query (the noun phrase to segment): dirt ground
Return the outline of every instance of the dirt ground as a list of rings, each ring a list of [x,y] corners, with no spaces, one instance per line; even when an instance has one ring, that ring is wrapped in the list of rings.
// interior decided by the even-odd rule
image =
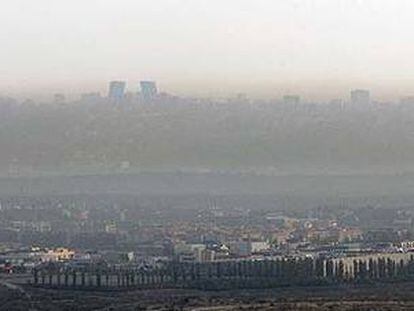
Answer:
[[[153,290],[106,292],[67,290],[52,290],[33,288],[23,283],[19,284],[10,279],[0,279],[0,310],[12,311],[17,310],[71,310],[90,311],[88,310],[135,311],[140,310],[209,311],[256,310],[265,311],[269,310],[298,311],[318,310],[327,311],[352,311],[350,310],[375,311],[414,310],[414,283],[381,284],[358,286],[315,287],[270,289],[264,290],[244,290],[217,292],[209,292],[186,290]]]

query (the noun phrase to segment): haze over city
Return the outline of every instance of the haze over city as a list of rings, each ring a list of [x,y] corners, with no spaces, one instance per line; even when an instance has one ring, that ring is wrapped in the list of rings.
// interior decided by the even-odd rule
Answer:
[[[292,311],[389,311],[414,310],[414,34],[413,0],[11,0],[2,2],[0,16],[0,311],[89,311],[93,310],[134,311],[152,310],[185,311],[277,310]]]
[[[75,1],[59,2],[51,0],[16,0],[4,2],[0,15],[2,22],[0,37],[2,41],[1,57],[0,92],[8,96],[45,98],[49,93],[64,92],[70,97],[92,89],[104,92],[108,80],[123,79],[133,82],[137,79],[148,79],[160,81],[166,91],[181,95],[224,96],[240,92],[248,93],[255,97],[275,97],[288,93],[301,93],[307,100],[327,100],[333,97],[344,97],[353,87],[370,88],[380,100],[389,100],[414,93],[413,60],[414,46],[410,39],[414,29],[411,13],[414,8],[413,1],[357,0],[251,1],[245,0],[209,1],[167,0]]]

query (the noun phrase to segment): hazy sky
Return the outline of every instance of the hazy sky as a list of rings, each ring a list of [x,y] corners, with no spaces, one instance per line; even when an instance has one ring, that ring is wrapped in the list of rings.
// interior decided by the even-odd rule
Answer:
[[[366,87],[385,98],[391,94],[396,97],[406,94],[414,94],[414,0],[405,0],[184,0],[3,0],[0,12],[0,92],[7,94],[52,92],[65,90],[69,93],[90,90],[105,91],[109,79],[126,79],[132,91],[139,79],[156,79],[164,90],[181,93],[219,94],[242,91],[259,95],[278,95],[288,92],[299,92],[310,98],[345,96],[352,87]]]

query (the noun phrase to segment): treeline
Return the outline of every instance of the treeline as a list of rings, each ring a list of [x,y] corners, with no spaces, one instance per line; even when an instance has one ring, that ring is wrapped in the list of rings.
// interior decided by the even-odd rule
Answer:
[[[171,263],[158,267],[149,269],[92,267],[81,269],[57,268],[50,268],[34,269],[32,285],[45,287],[83,289],[89,288],[98,289],[161,288],[192,288],[214,290],[237,288],[261,288],[291,286],[307,286],[360,283],[397,281],[408,281],[414,279],[414,258],[412,257],[397,259],[388,257],[356,259],[352,260],[299,258],[256,261],[234,261],[203,263]]]

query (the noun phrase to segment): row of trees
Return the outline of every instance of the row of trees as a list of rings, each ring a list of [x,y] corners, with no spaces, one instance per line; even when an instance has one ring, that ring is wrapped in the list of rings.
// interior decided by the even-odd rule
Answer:
[[[103,287],[107,288],[138,287],[192,287],[197,288],[248,287],[271,287],[301,285],[301,286],[363,282],[409,280],[414,278],[414,259],[412,255],[411,258],[397,260],[386,257],[349,260],[300,258],[256,261],[234,261],[203,263],[181,263],[171,262],[160,267],[143,269],[113,269],[103,267],[83,269],[35,269],[33,275],[33,284],[42,286],[70,287]]]

